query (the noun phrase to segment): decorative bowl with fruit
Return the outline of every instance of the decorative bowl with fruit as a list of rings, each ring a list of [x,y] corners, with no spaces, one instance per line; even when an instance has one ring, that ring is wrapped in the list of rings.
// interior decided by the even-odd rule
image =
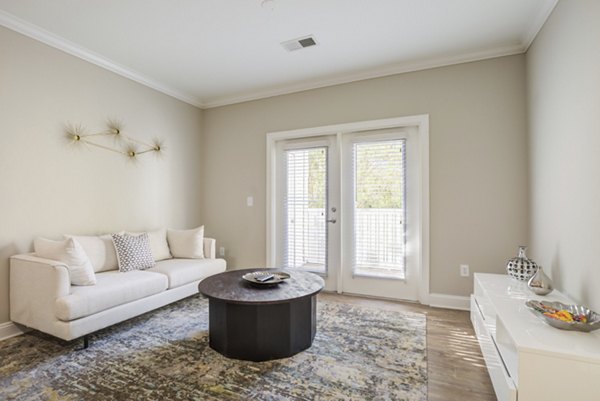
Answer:
[[[576,305],[569,305],[558,302],[550,302],[544,301],[528,300],[526,304],[535,314],[552,326],[561,329],[588,332],[600,329],[600,315],[584,306]]]

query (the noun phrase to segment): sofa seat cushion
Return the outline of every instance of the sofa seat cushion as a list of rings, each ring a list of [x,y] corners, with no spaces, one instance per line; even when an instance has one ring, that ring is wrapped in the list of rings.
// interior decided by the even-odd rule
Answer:
[[[175,258],[156,262],[155,267],[145,270],[148,272],[162,273],[168,277],[169,285],[169,289],[178,287],[192,282],[201,280],[211,275],[224,272],[226,268],[226,263],[224,259],[179,259]]]
[[[95,286],[77,287],[73,286],[69,295],[56,299],[56,315],[59,320],[69,321],[91,315],[107,309],[165,291],[168,285],[168,280],[165,275],[144,271],[134,271],[123,273],[116,271],[109,271],[96,274],[97,282]]]

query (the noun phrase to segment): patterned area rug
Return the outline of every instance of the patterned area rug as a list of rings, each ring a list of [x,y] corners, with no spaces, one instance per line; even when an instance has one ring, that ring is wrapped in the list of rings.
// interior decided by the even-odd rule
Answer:
[[[251,362],[228,359],[208,347],[208,302],[198,295],[101,331],[92,336],[90,348],[78,352],[81,342],[66,343],[40,333],[34,332],[0,342],[0,400],[201,400],[205,401],[228,400],[396,400],[425,401],[427,397],[426,318],[422,314],[393,312],[318,300],[318,331],[312,347],[290,358],[266,362]]]

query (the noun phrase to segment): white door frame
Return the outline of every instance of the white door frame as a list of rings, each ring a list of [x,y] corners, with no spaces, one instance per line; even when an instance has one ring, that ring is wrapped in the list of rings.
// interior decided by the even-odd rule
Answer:
[[[420,186],[418,196],[421,209],[419,225],[420,245],[418,258],[420,266],[419,272],[419,302],[423,304],[429,304],[429,114],[418,115],[341,124],[267,133],[266,148],[267,153],[266,174],[266,184],[267,188],[266,201],[266,255],[267,267],[274,267],[276,249],[274,248],[276,228],[275,208],[272,206],[276,204],[275,178],[276,168],[276,141],[327,135],[337,135],[338,152],[341,152],[341,142],[343,134],[382,129],[413,127],[417,129],[417,134],[420,157],[419,182]],[[340,277],[340,271],[335,275]],[[341,162],[341,157],[337,159]]]

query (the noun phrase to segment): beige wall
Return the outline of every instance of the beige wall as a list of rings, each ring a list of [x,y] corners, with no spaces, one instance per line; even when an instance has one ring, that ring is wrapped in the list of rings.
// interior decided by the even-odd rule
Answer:
[[[59,238],[62,233],[101,233],[124,229],[141,230],[160,226],[189,227],[202,223],[207,225],[207,235],[214,236],[227,248],[227,261],[235,268],[260,266],[265,264],[265,132],[416,114],[430,114],[431,270],[431,292],[459,295],[469,295],[473,281],[458,276],[458,264],[469,263],[472,271],[503,272],[505,261],[528,236],[528,200],[524,56],[513,56],[363,81],[202,111],[6,29],[0,27],[0,131],[0,211],[0,322],[8,321],[8,256],[30,250],[34,235]],[[128,133],[148,139],[158,136],[165,139],[167,149],[165,159],[142,158],[139,164],[130,164],[118,155],[94,148],[74,150],[61,137],[64,122],[81,123],[92,131],[101,128],[107,117],[122,119]],[[255,196],[255,206],[249,209],[245,204],[247,194]]]
[[[431,270],[431,292],[467,296],[472,290],[472,280],[459,277],[459,263],[469,263],[473,271],[503,273],[506,259],[515,254],[518,246],[528,238],[528,208],[527,153],[524,56],[520,55],[374,79],[206,110],[203,119],[204,152],[202,158],[204,172],[202,214],[209,234],[216,237],[226,249],[229,266],[236,268],[262,266],[265,262],[265,193],[266,189],[265,136],[267,132],[391,117],[424,114],[430,114]],[[255,196],[255,206],[250,208],[245,205],[247,195]]]
[[[577,300],[600,311],[600,92],[600,48],[597,41],[600,36],[600,2],[594,0],[560,1],[527,54],[528,99],[531,158],[531,257],[550,271],[556,284]]]
[[[200,193],[201,111],[193,107],[4,28],[0,29],[0,322],[9,321],[8,290],[8,256],[31,250],[33,236],[39,235],[59,239],[62,233],[100,233],[124,229],[139,230],[161,226],[190,227],[200,223]],[[101,129],[107,116],[120,119],[126,124],[125,130],[136,137],[151,140],[154,136],[164,138],[167,149],[163,160],[144,157],[138,165],[127,163],[122,156],[98,149],[71,149],[62,138],[62,125],[67,122],[81,123],[91,130]]]

